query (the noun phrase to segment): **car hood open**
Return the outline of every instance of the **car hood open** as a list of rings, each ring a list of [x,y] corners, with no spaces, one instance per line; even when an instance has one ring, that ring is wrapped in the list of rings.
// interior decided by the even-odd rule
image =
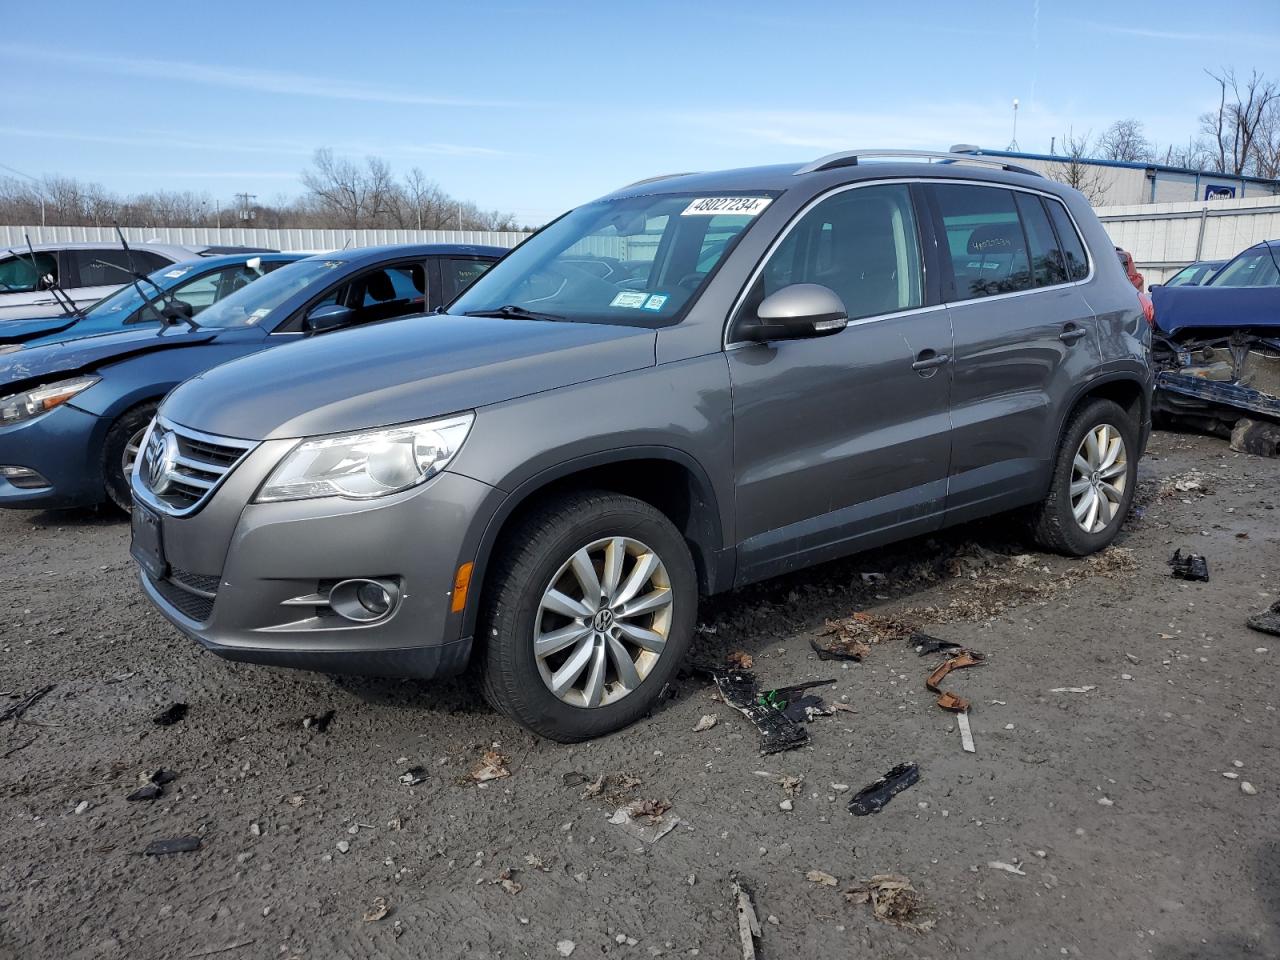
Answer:
[[[181,385],[166,400],[160,413],[173,422],[211,434],[252,440],[290,438],[347,432],[429,418],[654,365],[656,334],[648,329],[585,323],[429,315],[403,318],[356,329],[325,334],[216,367]]]
[[[102,365],[142,354],[207,342],[217,335],[217,331],[201,330],[175,326],[159,331],[154,327],[91,336],[69,341],[29,347],[10,353],[0,355],[0,392],[12,385],[47,379],[59,374],[73,374],[95,370]]]
[[[1151,292],[1157,327],[1166,334],[1174,334],[1187,329],[1221,329],[1226,328],[1280,331],[1280,287],[1219,287],[1209,286],[1158,287]]]

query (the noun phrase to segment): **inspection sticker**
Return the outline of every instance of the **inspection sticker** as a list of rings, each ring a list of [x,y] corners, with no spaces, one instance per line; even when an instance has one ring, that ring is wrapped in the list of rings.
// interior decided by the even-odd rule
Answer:
[[[643,309],[653,311],[660,311],[669,298],[666,294],[655,294],[648,297],[647,301],[643,304]]]
[[[186,268],[171,270],[164,274],[164,277],[174,279],[179,278],[187,272]]]
[[[710,197],[694,199],[682,212],[681,216],[703,216],[724,215],[755,216],[764,210],[771,202],[771,198],[755,197]]]
[[[643,306],[645,302],[649,297],[648,293],[637,291],[625,291],[617,294],[610,303],[611,306],[629,308],[639,308]]]

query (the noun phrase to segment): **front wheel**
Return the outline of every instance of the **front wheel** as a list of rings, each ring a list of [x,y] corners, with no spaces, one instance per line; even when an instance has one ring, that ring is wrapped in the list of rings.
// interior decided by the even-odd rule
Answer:
[[[571,494],[545,504],[522,520],[499,544],[494,570],[483,597],[481,671],[484,695],[495,708],[536,733],[561,742],[576,742],[612,732],[637,720],[651,709],[690,646],[697,609],[697,582],[692,558],[683,537],[664,514],[643,501],[605,491]]]
[[[1032,530],[1036,542],[1045,549],[1072,556],[1083,556],[1101,550],[1113,541],[1130,509],[1135,492],[1138,445],[1136,430],[1129,415],[1114,401],[1095,398],[1073,414],[1063,435],[1048,496],[1033,517]]]
[[[104,459],[103,466],[106,494],[115,505],[127,513],[131,511],[132,499],[130,479],[143,437],[158,408],[158,403],[145,403],[126,412],[110,427],[104,446]]]

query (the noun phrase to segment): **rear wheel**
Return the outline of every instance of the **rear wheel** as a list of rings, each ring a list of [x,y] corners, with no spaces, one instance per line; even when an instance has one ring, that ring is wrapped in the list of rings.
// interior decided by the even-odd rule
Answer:
[[[494,707],[536,733],[565,743],[584,740],[625,727],[648,712],[686,653],[692,637],[697,601],[697,586],[692,557],[680,533],[660,511],[641,500],[605,492],[571,494],[546,504],[524,519],[502,541],[483,603],[481,667],[484,694]]]
[[[1128,514],[1135,492],[1138,445],[1136,429],[1128,414],[1115,402],[1100,398],[1088,402],[1073,414],[1064,433],[1055,466],[1050,492],[1032,520],[1033,535],[1039,545],[1051,551],[1080,557],[1101,550],[1113,541]]]
[[[103,465],[106,494],[115,505],[127,513],[132,508],[132,497],[130,489],[130,477],[140,450],[141,441],[158,408],[158,403],[144,403],[128,411],[114,423],[108,433],[104,447],[104,460]]]

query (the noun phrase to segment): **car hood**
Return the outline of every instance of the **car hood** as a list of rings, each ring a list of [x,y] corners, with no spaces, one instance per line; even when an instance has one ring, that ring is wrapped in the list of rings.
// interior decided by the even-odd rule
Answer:
[[[430,315],[397,319],[366,327],[318,336],[280,349],[265,351],[214,368],[182,384],[165,401],[161,413],[175,423],[212,434],[254,440],[334,434],[429,418],[651,366],[655,363],[656,334],[652,330],[599,324]]]
[[[89,371],[107,363],[146,353],[207,342],[217,335],[217,331],[195,330],[185,326],[158,330],[154,327],[91,336],[64,342],[33,346],[0,356],[0,388],[17,383],[45,379],[56,374]]]
[[[1158,287],[1151,292],[1155,313],[1156,326],[1165,334],[1175,334],[1184,329],[1241,329],[1280,330],[1280,287],[1243,287],[1180,286],[1176,287]]]
[[[4,345],[19,344],[33,339],[58,333],[68,329],[76,323],[78,318],[65,315],[40,318],[11,321],[0,321],[0,346]]]

